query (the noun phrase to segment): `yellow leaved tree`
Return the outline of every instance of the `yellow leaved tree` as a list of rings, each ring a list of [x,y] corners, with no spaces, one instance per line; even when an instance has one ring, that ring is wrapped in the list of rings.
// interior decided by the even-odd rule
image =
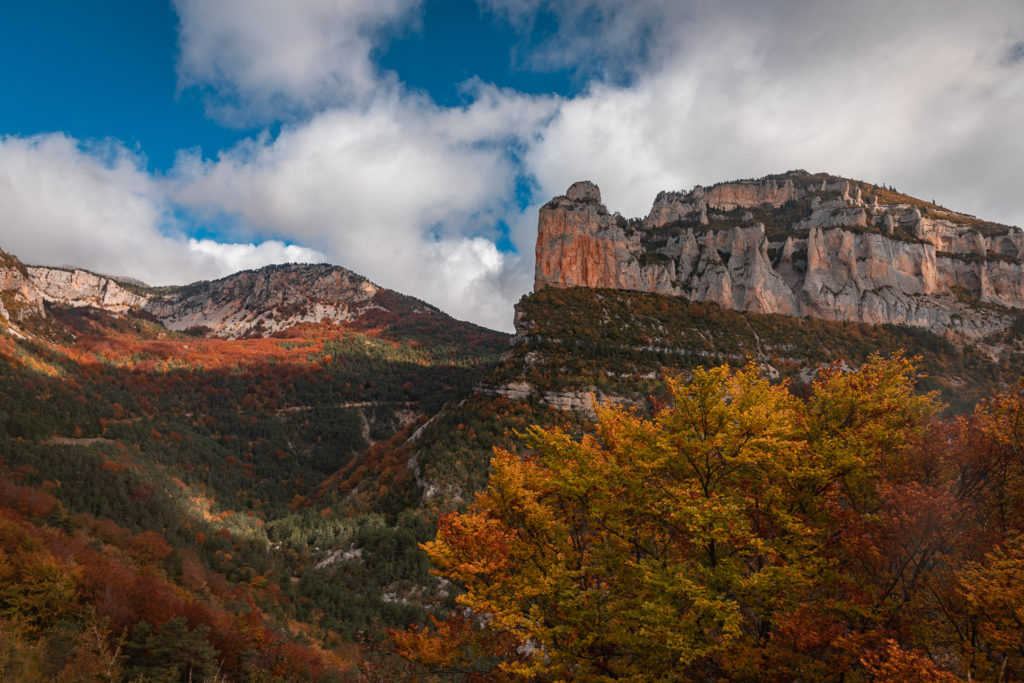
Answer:
[[[823,371],[806,401],[761,377],[757,367],[697,369],[690,380],[667,379],[670,401],[651,418],[623,408],[599,408],[595,433],[578,439],[558,428],[530,428],[523,454],[495,450],[490,483],[466,512],[442,517],[436,540],[424,546],[439,574],[466,590],[457,600],[477,618],[481,633],[502,634],[503,653],[493,659],[489,675],[532,679],[643,680],[728,677],[757,679],[770,670],[783,677],[823,677],[859,662],[845,634],[879,627],[882,618],[866,607],[859,575],[844,576],[838,566],[860,547],[842,538],[864,535],[849,519],[876,514],[886,499],[881,473],[918,443],[927,420],[938,410],[933,396],[912,393],[913,363],[898,356],[888,361],[876,358],[856,372]],[[430,629],[398,635],[398,648],[410,655],[432,651],[434,667],[483,673],[486,661],[477,648],[471,663],[450,641],[430,647]],[[895,651],[901,661],[929,661]]]

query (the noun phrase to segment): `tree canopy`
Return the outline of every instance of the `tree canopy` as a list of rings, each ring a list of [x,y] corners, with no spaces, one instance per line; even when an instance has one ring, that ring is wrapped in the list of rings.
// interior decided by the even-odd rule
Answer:
[[[578,437],[560,428],[530,428],[521,453],[495,449],[489,486],[466,511],[441,517],[437,539],[424,545],[438,574],[465,590],[458,599],[464,611],[430,627],[394,634],[399,650],[435,670],[481,679],[670,680],[886,680],[1016,679],[1024,675],[1024,615],[1020,593],[1024,580],[1024,402],[1020,393],[995,397],[970,416],[939,420],[936,397],[913,392],[914,363],[900,356],[874,359],[853,373],[835,367],[821,371],[806,399],[762,378],[757,367],[697,369],[690,379],[668,378],[669,400],[650,417],[619,407],[600,408],[594,433]]]

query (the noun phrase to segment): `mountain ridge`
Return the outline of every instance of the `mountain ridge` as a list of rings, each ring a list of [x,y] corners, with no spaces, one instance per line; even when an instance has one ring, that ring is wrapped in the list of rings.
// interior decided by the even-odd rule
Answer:
[[[384,319],[424,317],[455,320],[439,309],[418,299],[379,286],[351,270],[331,264],[276,264],[240,271],[221,278],[174,286],[154,287],[116,277],[98,274],[81,268],[25,265],[13,255],[0,252],[0,317],[22,335],[18,322],[34,320],[37,326],[47,319],[44,302],[77,307],[87,306],[117,314],[135,310],[150,314],[171,330],[192,332],[229,339],[276,334],[300,324],[325,322],[366,327],[382,323]]]

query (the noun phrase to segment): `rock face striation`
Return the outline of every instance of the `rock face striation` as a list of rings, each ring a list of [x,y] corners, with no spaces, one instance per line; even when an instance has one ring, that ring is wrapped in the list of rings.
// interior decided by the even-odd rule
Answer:
[[[65,269],[35,266],[26,267],[29,278],[44,300],[63,303],[72,306],[89,306],[117,312],[123,312],[135,307],[143,307],[149,298],[130,290],[115,279],[79,269]]]
[[[45,318],[44,299],[42,294],[37,288],[28,270],[18,259],[0,251],[0,322],[9,330],[19,336],[24,336],[21,327],[24,323]]]
[[[627,219],[607,211],[593,182],[574,183],[565,195],[554,198],[540,210],[534,288],[555,287],[608,288],[645,291],[711,302],[733,310],[815,317],[829,320],[908,325],[975,341],[1007,328],[1024,308],[1024,233],[1018,228],[986,222],[870,184],[824,175],[798,171],[757,180],[733,182],[684,192],[661,192],[645,219]]]

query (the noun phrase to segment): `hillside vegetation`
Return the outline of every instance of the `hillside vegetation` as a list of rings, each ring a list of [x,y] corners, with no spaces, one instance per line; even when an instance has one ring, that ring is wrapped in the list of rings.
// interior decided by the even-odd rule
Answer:
[[[425,619],[424,610],[385,599],[387,584],[426,578],[427,564],[415,545],[431,537],[433,526],[416,510],[413,496],[355,514],[318,509],[310,515],[304,501],[329,476],[373,444],[437,411],[448,398],[467,394],[507,343],[503,335],[468,326],[433,330],[427,325],[379,318],[363,332],[327,324],[296,327],[275,338],[224,340],[171,332],[142,314],[113,314],[93,309],[48,306],[48,329],[58,333],[59,342],[0,337],[0,569],[7,585],[0,599],[1,637],[9,654],[0,657],[6,675],[33,681],[60,675],[74,681],[94,670],[112,678],[141,676],[162,680],[172,670],[185,681],[218,675],[236,681],[258,674],[284,680],[329,678],[359,667],[358,635]],[[330,543],[351,547],[360,558],[360,570],[338,574],[314,567],[324,559],[318,549]]]

